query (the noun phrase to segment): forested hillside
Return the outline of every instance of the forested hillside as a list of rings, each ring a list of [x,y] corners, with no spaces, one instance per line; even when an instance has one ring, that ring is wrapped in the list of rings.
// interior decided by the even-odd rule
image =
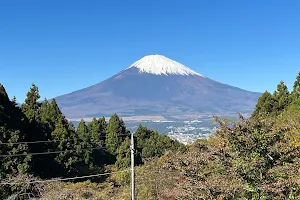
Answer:
[[[289,92],[285,84],[281,82],[273,94],[266,92],[260,97],[253,115],[247,119],[240,115],[240,121],[232,124],[228,120],[215,117],[217,124],[217,130],[215,134],[208,139],[196,141],[186,153],[168,153],[163,157],[142,167],[139,167],[137,178],[138,188],[137,194],[140,199],[212,199],[249,199],[253,200],[280,199],[300,199],[300,73],[299,73],[293,87],[293,91]]]
[[[246,119],[240,115],[240,121],[233,123],[226,119],[215,118],[217,130],[210,138],[198,140],[192,145],[187,147],[167,137],[140,125],[135,134],[136,180],[136,193],[137,199],[149,200],[160,199],[170,200],[177,199],[207,199],[211,200],[240,199],[262,200],[271,199],[300,199],[300,72],[297,77],[291,93],[283,82],[279,84],[276,91],[272,94],[266,91],[259,99],[255,110],[250,118]],[[130,199],[130,172],[126,171],[130,163],[129,134],[122,120],[115,113],[107,123],[104,118],[96,119],[87,124],[82,120],[77,128],[67,121],[59,109],[54,99],[50,102],[46,101],[39,103],[38,88],[34,84],[28,93],[25,103],[19,108],[16,104],[16,99],[10,101],[2,85],[0,89],[1,100],[0,104],[1,178],[1,199],[26,199],[35,197],[42,199]],[[113,173],[100,177],[95,177],[89,180],[77,180],[45,182],[39,180],[48,180],[55,177],[74,177],[82,175],[104,173]],[[49,152],[45,154],[30,154],[34,152]],[[36,141],[49,141],[44,143]]]
[[[33,84],[29,91],[25,100],[21,107],[17,106],[15,98],[10,100],[3,85],[0,85],[0,177],[1,181],[0,186],[0,199],[4,199],[10,197],[10,199],[26,199],[36,197],[41,197],[40,192],[33,184],[27,183],[33,180],[47,180],[58,177],[62,178],[73,177],[95,174],[117,171],[130,167],[130,133],[127,129],[122,119],[120,119],[116,113],[106,122],[104,117],[99,119],[94,118],[89,124],[82,120],[76,129],[71,122],[68,122],[56,103],[55,99],[39,101],[40,96],[37,86]],[[185,151],[186,147],[180,143],[145,127],[139,126],[135,134],[136,148],[136,165],[141,165],[145,160],[162,156],[166,150],[177,151]],[[92,181],[99,182],[103,182],[104,178],[100,179],[96,177]]]

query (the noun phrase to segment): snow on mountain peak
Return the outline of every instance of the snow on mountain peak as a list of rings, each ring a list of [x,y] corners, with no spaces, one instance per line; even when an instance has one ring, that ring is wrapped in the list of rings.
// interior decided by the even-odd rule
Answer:
[[[133,63],[129,68],[134,68],[132,67],[138,68],[140,73],[149,73],[157,75],[196,75],[204,77],[200,74],[194,71],[180,63],[161,55],[148,55]]]

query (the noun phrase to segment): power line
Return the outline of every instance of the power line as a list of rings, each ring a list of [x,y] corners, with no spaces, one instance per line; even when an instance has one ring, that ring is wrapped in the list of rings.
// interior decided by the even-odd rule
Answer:
[[[42,141],[38,141],[22,142],[10,143],[8,142],[4,143],[0,143],[0,145],[10,145],[25,144],[29,144],[44,143],[58,142],[61,141],[72,141],[76,139],[64,139],[62,140],[52,140]]]
[[[121,170],[123,171],[112,172],[108,173],[98,174],[83,176],[76,177],[64,178],[51,179],[45,180],[29,181],[24,183],[32,184],[30,183],[36,183],[53,182],[59,181],[72,180],[81,179],[94,177],[110,175],[110,174],[114,174],[122,172],[131,171],[129,170]],[[13,185],[22,184],[19,182],[15,182],[11,183],[7,182],[0,182],[0,185]]]
[[[37,141],[21,142],[12,143],[6,142],[4,143],[0,143],[0,145],[12,145],[25,144],[29,144],[44,143],[50,143],[54,142],[67,141],[73,141],[77,139],[70,139],[66,138],[68,139],[57,140],[53,140],[41,141]],[[130,137],[129,136],[128,134],[120,134],[122,135],[118,135],[118,137],[121,136],[126,136]],[[108,136],[99,136],[99,138],[105,138]],[[81,140],[80,138],[79,140]]]
[[[20,154],[16,154],[4,155],[0,155],[0,157],[13,157],[24,156],[33,155],[31,156],[38,155],[54,154],[56,154],[65,152],[69,152],[74,151],[76,152],[76,149],[72,150],[67,150],[59,151],[43,152],[34,153]],[[85,151],[88,150],[102,149],[106,149],[106,147],[96,147],[98,148],[94,148],[78,149],[79,150]]]

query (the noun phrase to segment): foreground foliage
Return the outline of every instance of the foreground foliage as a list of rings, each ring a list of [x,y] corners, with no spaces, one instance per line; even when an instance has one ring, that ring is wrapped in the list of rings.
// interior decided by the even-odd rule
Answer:
[[[33,84],[28,93],[24,103],[19,107],[16,103],[16,98],[10,100],[3,85],[0,85],[0,179],[3,184],[10,180],[15,180],[19,181],[19,176],[28,175],[45,179],[49,179],[57,177],[69,177],[87,175],[104,172],[107,165],[113,165],[113,170],[116,170],[128,168],[130,164],[130,142],[129,138],[130,134],[121,118],[115,113],[107,123],[104,117],[98,119],[94,118],[91,122],[87,123],[82,119],[77,128],[70,122],[66,118],[60,110],[55,100],[56,99],[39,101],[40,97],[38,87]],[[166,136],[160,135],[156,132],[145,127],[140,126],[135,137],[139,142],[139,147],[136,151],[136,158],[137,164],[142,164],[145,159],[160,157],[166,150],[179,151],[185,151],[186,147],[178,142]],[[26,190],[29,194],[26,184],[19,187],[7,185],[0,185],[0,199],[4,199],[10,197],[13,199],[29,199],[28,195],[22,195]],[[93,181],[102,182],[104,179],[93,179]],[[31,155],[31,153],[44,153],[37,155]],[[32,193],[36,196],[35,192]]]
[[[294,84],[293,91],[289,92],[282,81],[273,95],[267,92],[262,95],[251,117],[247,120],[241,115],[239,121],[229,125],[228,120],[215,117],[217,123],[216,132],[210,138],[198,140],[189,148],[171,139],[145,127],[139,126],[135,135],[136,159],[138,164],[143,164],[136,167],[136,191],[137,199],[154,200],[158,199],[171,200],[175,199],[208,200],[216,199],[220,200],[249,199],[253,200],[282,199],[295,200],[300,198],[300,72]],[[18,173],[27,173],[25,180],[32,177],[29,173],[42,177],[51,177],[51,172],[38,171],[36,166],[40,166],[44,162],[63,170],[64,175],[77,174],[96,171],[100,172],[115,171],[127,168],[130,162],[130,157],[128,132],[122,120],[115,114],[107,124],[104,119],[94,119],[87,126],[83,120],[76,130],[64,117],[59,110],[54,100],[50,103],[45,102],[40,105],[28,100],[21,110],[2,92],[5,101],[1,101],[0,111],[1,117],[1,142],[11,143],[20,141],[29,140],[34,136],[27,130],[38,130],[39,138],[54,139],[59,139],[59,144],[38,146],[36,150],[72,149],[72,151],[49,157],[36,158],[29,156],[11,160],[1,156],[1,178],[8,182],[20,181]],[[16,199],[26,199],[26,197],[14,196],[18,194],[28,193],[41,199],[130,199],[130,172],[114,173],[108,177],[75,183],[56,182],[42,185],[31,185],[19,183],[16,187],[5,186],[0,188],[1,198],[8,197]],[[8,154],[32,151],[33,147],[27,145],[15,147],[11,144],[5,148],[1,148],[1,152]],[[101,149],[97,151],[82,151],[82,148],[93,148],[95,147],[107,147],[108,151]],[[16,122],[11,119],[22,119],[18,129],[10,125]],[[19,113],[18,117],[14,118],[12,113]],[[32,93],[36,94],[37,89],[33,87]],[[71,141],[62,140],[71,137]]]
[[[273,96],[269,93],[265,93],[260,99],[254,113],[251,118],[247,119],[240,115],[240,121],[229,125],[228,120],[215,117],[215,119],[218,124],[216,133],[209,138],[196,141],[185,154],[169,152],[162,157],[138,168],[137,177],[137,199],[241,199],[263,200],[270,199],[300,199],[300,100],[299,96],[300,82],[300,73],[296,80],[292,93],[286,92],[286,88],[282,81]],[[124,186],[124,191],[128,190],[128,187]]]

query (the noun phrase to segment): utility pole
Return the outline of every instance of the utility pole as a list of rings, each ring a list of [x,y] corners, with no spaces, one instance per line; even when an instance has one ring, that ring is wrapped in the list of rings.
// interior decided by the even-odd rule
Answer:
[[[131,196],[132,198],[130,199],[135,200],[135,185],[134,170],[134,142],[133,131],[131,134],[131,146],[130,144],[131,150]]]

